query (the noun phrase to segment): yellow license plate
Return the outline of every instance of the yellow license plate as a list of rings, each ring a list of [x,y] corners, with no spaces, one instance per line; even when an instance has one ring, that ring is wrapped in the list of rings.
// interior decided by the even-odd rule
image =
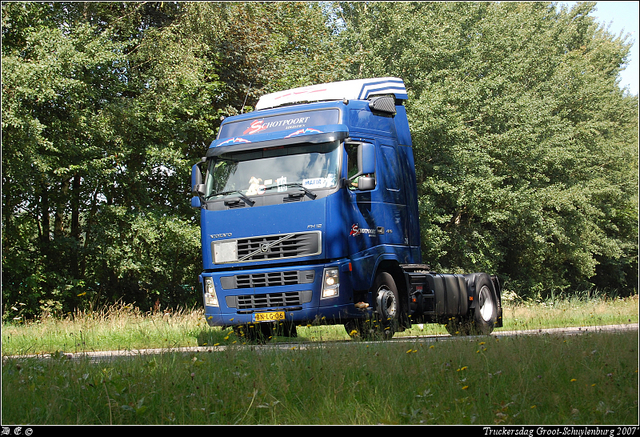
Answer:
[[[283,311],[277,311],[279,312],[275,312],[255,313],[253,316],[253,321],[255,322],[270,321],[275,321],[284,320],[285,318],[285,312]]]

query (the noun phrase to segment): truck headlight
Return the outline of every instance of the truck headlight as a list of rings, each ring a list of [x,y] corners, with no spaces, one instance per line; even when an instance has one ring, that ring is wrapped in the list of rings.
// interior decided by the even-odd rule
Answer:
[[[339,268],[326,268],[324,271],[323,278],[321,298],[330,298],[335,297],[339,295]]]
[[[219,307],[218,299],[216,294],[212,277],[204,277],[204,305],[207,306]]]

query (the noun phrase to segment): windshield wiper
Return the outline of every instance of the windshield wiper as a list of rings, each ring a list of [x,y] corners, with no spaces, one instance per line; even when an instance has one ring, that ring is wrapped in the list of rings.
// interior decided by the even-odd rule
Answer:
[[[209,196],[204,200],[207,200],[214,196],[223,196],[233,194],[237,194],[245,203],[250,205],[251,206],[252,206],[256,203],[240,191],[238,190],[232,190],[230,191],[222,192],[213,194]]]
[[[299,183],[287,183],[289,184],[284,184],[284,186],[289,187],[295,187],[300,188],[312,199],[314,199],[318,196],[310,190],[303,186],[303,184]]]

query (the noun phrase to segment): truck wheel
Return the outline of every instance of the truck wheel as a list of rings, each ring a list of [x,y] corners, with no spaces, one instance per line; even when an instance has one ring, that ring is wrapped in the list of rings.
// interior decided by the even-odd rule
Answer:
[[[496,323],[498,314],[498,308],[496,295],[490,278],[486,275],[481,275],[476,283],[476,307],[474,311],[473,330],[476,334],[488,335],[492,332]]]
[[[384,338],[391,338],[398,329],[400,312],[400,303],[398,291],[393,278],[389,273],[381,272],[376,278],[374,287],[375,297],[375,312],[378,317],[379,325]]]
[[[475,290],[473,298],[476,305],[474,309],[470,310],[468,315],[464,317],[451,317],[447,322],[445,326],[448,332],[452,335],[487,335],[492,332],[496,323],[498,314],[498,308],[496,295],[491,281],[488,275],[483,274],[476,276],[475,283]]]
[[[368,327],[370,326],[370,319],[351,319],[344,322],[344,326],[347,333],[351,338],[361,340],[366,340],[370,339]]]
[[[389,273],[382,272],[377,275],[372,291],[374,298],[374,311],[371,318],[363,319],[355,319],[349,320],[344,323],[345,328],[348,334],[353,338],[364,340],[375,340],[390,339],[398,329],[400,313],[400,304],[398,291],[393,278]]]

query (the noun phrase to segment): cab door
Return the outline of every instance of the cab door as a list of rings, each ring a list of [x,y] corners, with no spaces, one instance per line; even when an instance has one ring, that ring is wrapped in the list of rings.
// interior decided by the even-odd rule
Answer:
[[[366,148],[357,143],[345,145],[347,154],[347,176],[348,184],[347,219],[350,224],[348,239],[348,248],[350,257],[364,264],[372,272],[380,258],[393,259],[400,263],[413,263],[412,251],[409,247],[410,212],[407,207],[407,196],[403,172],[405,168],[400,161],[397,151],[389,139],[388,143],[380,143],[372,141]],[[375,155],[373,173],[369,172],[371,168],[360,168],[364,163],[358,164],[359,160],[368,159],[362,155],[368,153]],[[362,184],[362,177],[369,179]]]

